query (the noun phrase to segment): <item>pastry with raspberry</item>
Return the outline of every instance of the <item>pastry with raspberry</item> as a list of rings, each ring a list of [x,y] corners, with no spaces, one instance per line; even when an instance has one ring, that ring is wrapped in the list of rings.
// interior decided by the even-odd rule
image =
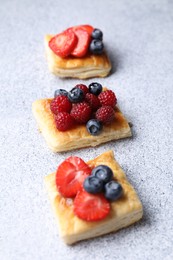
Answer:
[[[93,82],[87,86],[83,84],[78,84],[69,91],[62,89],[57,89],[54,94],[54,98],[38,100],[33,103],[33,112],[42,133],[46,140],[49,147],[55,152],[61,152],[84,147],[95,146],[110,141],[131,136],[131,129],[126,119],[117,106],[117,98],[115,93],[111,90],[102,87],[101,83]]]

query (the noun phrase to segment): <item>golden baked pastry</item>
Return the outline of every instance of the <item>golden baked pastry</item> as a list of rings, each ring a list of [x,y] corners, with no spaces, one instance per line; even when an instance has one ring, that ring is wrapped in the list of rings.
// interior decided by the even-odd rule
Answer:
[[[50,48],[48,44],[50,39],[54,36],[52,35],[47,35],[46,34],[45,39],[46,56],[47,56],[49,70],[56,75],[60,77],[69,77],[74,78],[85,79],[95,77],[106,77],[109,73],[111,69],[111,64],[106,52],[100,55],[88,54],[84,57],[80,58],[74,57],[70,57],[62,58],[54,53]]]
[[[45,177],[45,183],[48,193],[52,207],[54,211],[55,215],[59,228],[59,234],[62,239],[68,244],[72,244],[78,241],[95,237],[115,231],[130,225],[141,219],[143,214],[143,210],[142,205],[134,189],[128,181],[125,174],[119,165],[114,158],[114,155],[112,151],[107,151],[102,154],[94,159],[89,161],[88,164],[91,168],[102,164],[106,165],[112,169],[115,178],[121,185],[123,189],[123,196],[115,202],[111,202],[111,210],[109,214],[105,219],[93,222],[89,222],[82,220],[76,216],[73,212],[73,199],[66,199],[60,195],[55,184],[55,172]]]
[[[112,123],[108,125],[104,125],[102,132],[98,136],[94,136],[88,133],[87,129],[86,129],[85,125],[78,125],[71,129],[64,132],[57,130],[55,123],[54,116],[50,109],[50,103],[52,99],[40,99],[42,100],[37,100],[33,103],[32,107],[33,113],[36,119],[38,126],[44,137],[50,149],[55,152],[59,152],[66,151],[79,148],[92,146],[93,147],[106,142],[132,136],[131,135],[131,130],[128,123],[126,119],[117,106],[115,112],[115,119]]]

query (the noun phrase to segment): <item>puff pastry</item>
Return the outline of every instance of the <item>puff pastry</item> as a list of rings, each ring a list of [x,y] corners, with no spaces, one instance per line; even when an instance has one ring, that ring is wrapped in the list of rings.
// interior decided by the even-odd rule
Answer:
[[[102,55],[97,55],[89,54],[82,58],[71,57],[63,58],[62,58],[58,56],[50,49],[48,45],[49,41],[53,36],[54,35],[47,35],[46,34],[45,39],[46,56],[47,56],[49,70],[56,75],[60,77],[69,77],[74,78],[85,79],[95,77],[106,77],[109,73],[111,69],[111,63],[105,51]]]
[[[141,219],[143,214],[143,210],[142,205],[134,189],[128,181],[125,174],[119,165],[114,158],[114,155],[112,151],[107,151],[102,154],[96,158],[88,162],[91,167],[96,166],[103,164],[109,166],[113,170],[114,176],[121,185],[122,185],[124,194],[121,198],[116,201],[111,203],[111,210],[108,216],[104,219],[100,221],[90,222],[85,221],[78,218],[73,212],[73,200],[64,198],[59,194],[55,184],[55,172],[45,177],[45,183],[48,193],[55,215],[59,228],[59,234],[62,239],[68,244],[72,244],[78,241],[95,237],[115,231],[128,226],[132,224]]]
[[[53,114],[50,109],[50,103],[52,99],[40,99],[42,100],[37,100],[33,103],[32,107],[33,113],[35,117],[38,124],[39,128],[43,135],[50,149],[55,152],[61,152],[79,148],[92,146],[93,147],[98,145],[112,140],[116,140],[121,138],[130,137],[131,135],[131,130],[127,121],[117,106],[115,112],[115,120],[111,124],[103,126],[103,129],[101,134],[97,136],[90,135],[86,129],[85,125],[80,125],[76,126],[72,129],[64,132],[59,131],[56,127]]]

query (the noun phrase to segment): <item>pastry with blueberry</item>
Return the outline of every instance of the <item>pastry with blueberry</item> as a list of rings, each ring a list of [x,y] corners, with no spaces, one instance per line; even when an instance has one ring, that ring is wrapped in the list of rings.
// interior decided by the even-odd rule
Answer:
[[[62,32],[56,35],[45,35],[45,44],[49,70],[56,75],[60,77],[67,77],[84,79],[88,78],[97,77],[106,77],[109,73],[111,69],[111,64],[105,49],[103,41],[103,34],[100,29],[94,28],[90,25],[81,25],[68,28]]]
[[[87,86],[83,84],[78,84],[69,91],[62,89],[57,89],[54,94],[54,98],[50,98],[38,100],[35,101],[32,106],[33,113],[36,119],[38,126],[44,137],[49,147],[55,152],[61,152],[84,147],[93,147],[112,140],[129,137],[132,135],[130,127],[126,119],[120,110],[117,105],[117,98],[114,92],[109,89],[103,88],[101,84],[97,82],[92,82]]]
[[[136,222],[142,218],[143,212],[142,204],[136,192],[130,183],[129,183],[125,174],[117,162],[114,157],[113,151],[107,151],[87,163],[79,157],[71,156],[64,160],[58,167],[55,173],[53,173],[45,177],[45,183],[53,210],[59,227],[59,236],[63,239],[66,244],[73,244],[79,241],[103,235],[120,229],[128,226]]]

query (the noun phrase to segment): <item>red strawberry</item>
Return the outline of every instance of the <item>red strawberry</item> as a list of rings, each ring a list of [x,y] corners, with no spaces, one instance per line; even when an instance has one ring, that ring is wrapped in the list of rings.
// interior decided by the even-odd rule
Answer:
[[[95,221],[104,219],[109,213],[110,211],[110,205],[108,201],[105,198],[103,194],[95,195],[89,193],[85,191],[80,191],[76,196],[74,200],[74,213],[80,218],[87,221]]]
[[[73,118],[69,113],[65,112],[62,112],[58,113],[55,117],[55,122],[57,129],[61,131],[65,131],[70,129],[74,126],[75,122]]]
[[[82,28],[84,30],[85,30],[91,35],[94,29],[91,25],[87,24],[83,24],[85,25],[80,25],[75,27]]]
[[[114,92],[111,90],[108,90],[101,92],[98,97],[102,106],[110,106],[114,108],[117,102],[117,99]]]
[[[63,95],[60,95],[56,97],[51,101],[50,106],[50,110],[51,108],[52,113],[57,114],[60,112],[70,112],[72,107],[72,103],[69,101],[68,97]]]
[[[81,24],[83,25],[79,25],[68,28],[70,29],[74,29],[72,30],[81,29],[86,31],[90,34],[88,35],[91,35],[94,29],[91,25],[87,24]]]
[[[100,106],[100,102],[97,96],[91,93],[87,93],[85,97],[85,102],[86,100],[87,104],[88,102],[93,111],[96,111]]]
[[[87,86],[83,84],[77,84],[75,87],[80,89],[83,90],[84,93],[84,97],[89,91],[89,90]]]
[[[84,30],[81,28],[78,28],[74,29],[74,32],[78,39],[78,41],[76,47],[71,51],[71,55],[75,56],[76,57],[81,57],[85,56],[88,50],[89,45],[90,43],[91,37],[89,33],[85,30]]]
[[[103,123],[107,124],[111,123],[114,119],[115,118],[115,114],[114,109],[110,106],[104,106],[100,107],[97,111],[95,117],[96,115],[96,119]]]
[[[81,158],[74,156],[68,157],[65,161],[60,164],[56,172],[56,185],[60,193],[65,197],[74,197],[77,193],[78,192],[83,189],[83,182],[87,176],[91,174],[91,169]]]
[[[76,45],[78,40],[76,34],[71,30],[67,30],[53,37],[49,42],[49,46],[52,51],[57,55],[63,58],[68,56],[72,52]]]
[[[70,113],[72,117],[77,121],[75,122],[81,123],[85,123],[90,119],[91,111],[92,111],[91,108],[87,102],[82,102],[74,104],[71,110],[71,113]]]

